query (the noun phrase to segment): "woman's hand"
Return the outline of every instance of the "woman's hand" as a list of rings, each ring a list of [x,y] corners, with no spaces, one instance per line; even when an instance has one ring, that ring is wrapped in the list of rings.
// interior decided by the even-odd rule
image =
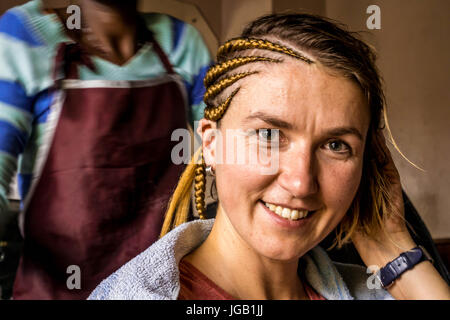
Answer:
[[[417,246],[414,242],[406,227],[404,216],[404,204],[402,194],[402,189],[399,174],[392,159],[390,152],[386,145],[385,139],[381,131],[377,138],[387,157],[387,163],[383,170],[385,174],[389,177],[390,183],[387,191],[391,196],[393,205],[390,212],[385,212],[386,216],[384,223],[384,230],[379,230],[374,238],[370,238],[357,230],[352,237],[352,240],[364,263],[374,271],[384,266],[389,262],[397,258],[400,254]],[[403,273],[388,290],[391,295],[396,299],[450,299],[450,288],[434,267],[431,262],[427,261],[418,264],[411,269]]]

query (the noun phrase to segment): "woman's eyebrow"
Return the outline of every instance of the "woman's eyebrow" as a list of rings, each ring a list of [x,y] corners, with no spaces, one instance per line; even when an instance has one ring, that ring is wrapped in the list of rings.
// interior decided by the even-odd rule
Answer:
[[[353,127],[338,127],[326,131],[326,135],[335,136],[341,136],[349,134],[355,135],[360,141],[363,141],[363,137],[359,130]]]
[[[292,130],[295,126],[290,123],[286,122],[286,121],[265,113],[261,112],[255,112],[246,117],[243,121],[246,123],[254,119],[258,119],[263,121],[272,126],[285,129]]]

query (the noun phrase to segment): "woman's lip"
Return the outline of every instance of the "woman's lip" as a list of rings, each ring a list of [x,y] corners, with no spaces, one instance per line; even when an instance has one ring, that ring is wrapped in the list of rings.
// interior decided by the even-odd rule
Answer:
[[[307,223],[311,220],[311,215],[316,212],[310,212],[306,218],[302,218],[297,220],[291,220],[283,218],[278,215],[274,212],[269,209],[261,199],[259,203],[262,207],[269,215],[273,220],[276,224],[283,228],[292,229],[293,229],[301,227]]]

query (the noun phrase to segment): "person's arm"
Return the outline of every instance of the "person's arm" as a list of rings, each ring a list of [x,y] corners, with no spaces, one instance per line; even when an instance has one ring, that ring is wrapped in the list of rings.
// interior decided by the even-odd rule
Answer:
[[[391,178],[391,189],[388,190],[393,198],[398,215],[390,215],[385,224],[385,232],[380,231],[375,240],[357,232],[352,236],[352,240],[362,259],[367,267],[374,266],[378,268],[384,267],[388,263],[397,258],[400,254],[417,246],[408,231],[404,221],[404,209],[400,177],[384,140],[384,136],[380,136],[382,143],[389,158],[389,163],[385,168]],[[405,272],[390,286],[387,289],[392,296],[396,299],[421,300],[435,299],[436,300],[450,300],[450,288],[430,261],[424,261],[417,264],[411,269]]]
[[[21,16],[10,10],[0,17],[0,215],[4,218],[9,208],[8,196],[11,183],[16,171],[18,154],[22,154],[32,128],[32,98],[25,88],[25,80],[29,85],[33,85],[35,70],[38,66],[33,66],[29,53],[37,47],[38,42],[26,27]]]

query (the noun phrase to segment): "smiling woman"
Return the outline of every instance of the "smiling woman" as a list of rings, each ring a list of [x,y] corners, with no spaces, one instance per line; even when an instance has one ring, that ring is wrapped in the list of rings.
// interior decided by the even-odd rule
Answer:
[[[382,134],[385,107],[381,80],[375,65],[375,55],[370,47],[338,24],[320,17],[304,14],[267,15],[251,23],[243,32],[240,38],[230,40],[217,51],[218,62],[206,75],[205,114],[198,129],[202,145],[183,174],[170,202],[160,240],[101,284],[91,295],[92,299],[130,298],[171,299],[444,299],[450,297],[448,286],[409,235],[405,224],[400,180]],[[381,269],[378,289],[369,286],[365,268],[332,262],[326,252],[317,245],[335,229],[337,230],[335,245],[340,246],[351,239],[367,267],[384,266],[400,255],[396,265]],[[205,192],[206,171],[212,173],[216,182],[218,201],[214,219],[206,219]],[[276,171],[263,173],[268,163],[223,161],[229,154],[244,153],[257,157],[264,148],[276,165]],[[195,206],[201,219],[188,223],[192,185],[195,191]],[[239,149],[229,141],[241,140]]]

